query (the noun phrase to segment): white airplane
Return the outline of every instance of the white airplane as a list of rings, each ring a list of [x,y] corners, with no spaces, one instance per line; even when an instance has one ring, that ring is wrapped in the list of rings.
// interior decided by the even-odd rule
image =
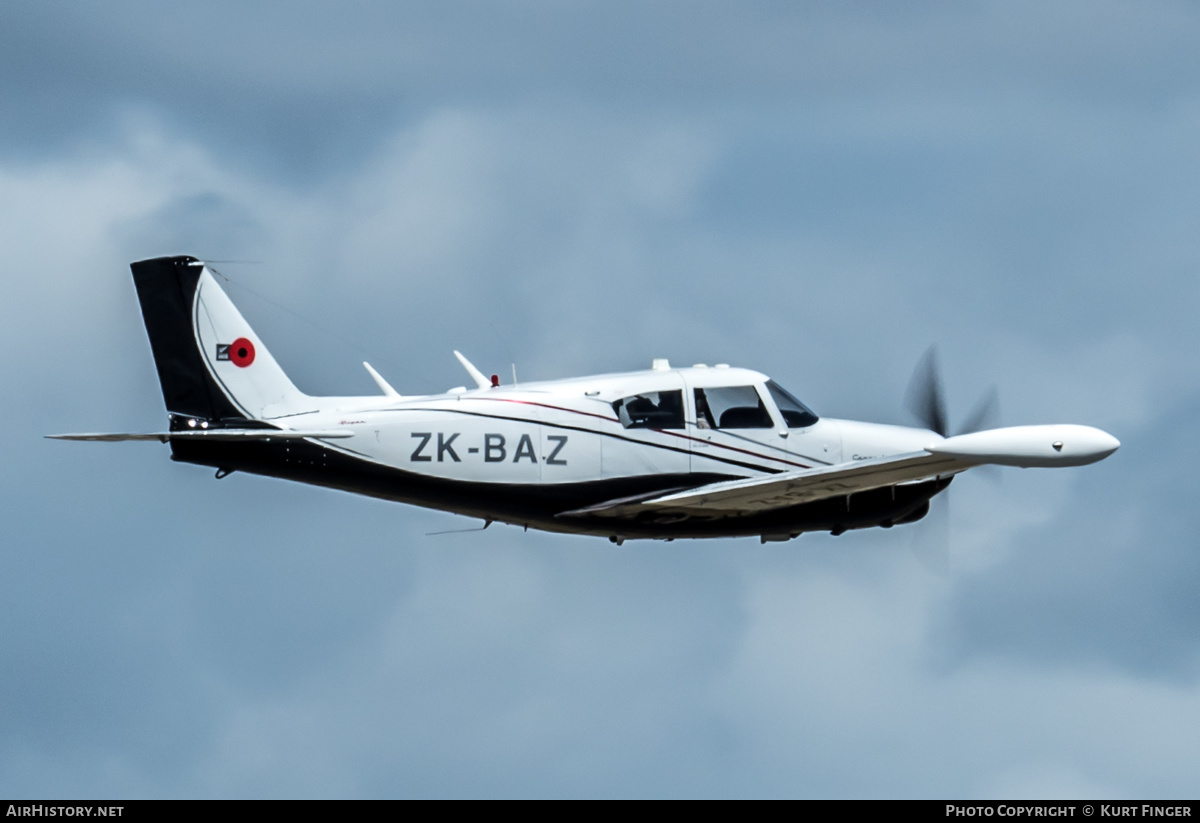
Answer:
[[[1096,428],[1067,424],[998,428],[949,436],[932,361],[913,401],[927,429],[820,418],[792,395],[760,372],[726,366],[675,368],[659,359],[646,371],[512,385],[487,377],[458,352],[454,353],[476,384],[436,395],[402,396],[364,362],[382,394],[357,397],[309,397],[294,386],[200,259],[183,256],[143,260],[131,266],[169,417],[167,432],[53,435],[56,439],[94,441],[157,440],[171,445],[172,459],[216,468],[218,479],[236,471],[288,479],[461,514],[546,531],[606,536],[611,540],[756,536],[765,541],[787,540],[809,531],[833,532],[913,522],[927,514],[929,503],[960,472],[985,464],[1030,467],[1078,466],[1099,461],[1120,447],[1116,438]]]

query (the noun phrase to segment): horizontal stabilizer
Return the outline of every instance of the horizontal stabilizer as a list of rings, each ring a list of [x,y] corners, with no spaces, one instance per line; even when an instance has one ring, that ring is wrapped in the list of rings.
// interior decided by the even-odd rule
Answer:
[[[337,439],[353,437],[354,433],[349,430],[309,431],[266,429],[218,429],[190,430],[150,433],[89,433],[46,435],[48,439],[103,442],[148,441],[190,440],[233,441],[295,439]]]

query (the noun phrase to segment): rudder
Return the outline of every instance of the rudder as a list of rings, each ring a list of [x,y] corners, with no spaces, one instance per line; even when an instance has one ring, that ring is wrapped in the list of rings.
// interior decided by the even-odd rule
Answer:
[[[168,413],[210,420],[235,419],[262,419],[298,411],[307,398],[291,382],[201,261],[187,255],[146,260],[130,264]]]

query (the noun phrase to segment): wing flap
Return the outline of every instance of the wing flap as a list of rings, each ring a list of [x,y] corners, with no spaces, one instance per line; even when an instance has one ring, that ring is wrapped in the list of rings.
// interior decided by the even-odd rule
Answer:
[[[767,476],[716,483],[643,501],[636,506],[657,509],[704,511],[712,513],[751,514],[928,478],[957,473],[979,463],[922,451]]]
[[[558,513],[555,517],[584,517],[594,515],[610,517],[617,517],[635,514],[642,509],[640,504],[649,499],[657,498],[665,494],[671,494],[677,491],[686,491],[689,487],[678,487],[674,489],[661,490],[608,500],[585,507]]]

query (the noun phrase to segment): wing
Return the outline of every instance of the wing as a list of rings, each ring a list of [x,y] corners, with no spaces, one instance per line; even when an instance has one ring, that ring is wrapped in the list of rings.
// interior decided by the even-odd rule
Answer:
[[[1121,445],[1112,435],[1092,427],[1069,424],[1005,427],[936,440],[922,451],[767,476],[721,482],[684,490],[661,492],[614,500],[560,514],[560,516],[590,516],[631,517],[648,510],[706,513],[717,515],[749,515],[873,489],[954,474],[982,464],[992,464],[1031,467],[1079,466],[1099,461],[1114,452]]]
[[[353,432],[348,430],[316,431],[283,430],[275,429],[214,429],[200,430],[190,430],[148,433],[90,433],[47,435],[45,438],[74,441],[119,442],[130,441],[158,441],[165,443],[171,440],[187,440],[236,441],[316,438],[321,439],[335,439],[353,437]]]
[[[924,452],[905,454],[760,477],[721,482],[672,493],[626,498],[564,513],[565,516],[595,515],[622,518],[650,509],[736,515],[754,514],[848,494],[960,472],[975,465],[980,461]]]

